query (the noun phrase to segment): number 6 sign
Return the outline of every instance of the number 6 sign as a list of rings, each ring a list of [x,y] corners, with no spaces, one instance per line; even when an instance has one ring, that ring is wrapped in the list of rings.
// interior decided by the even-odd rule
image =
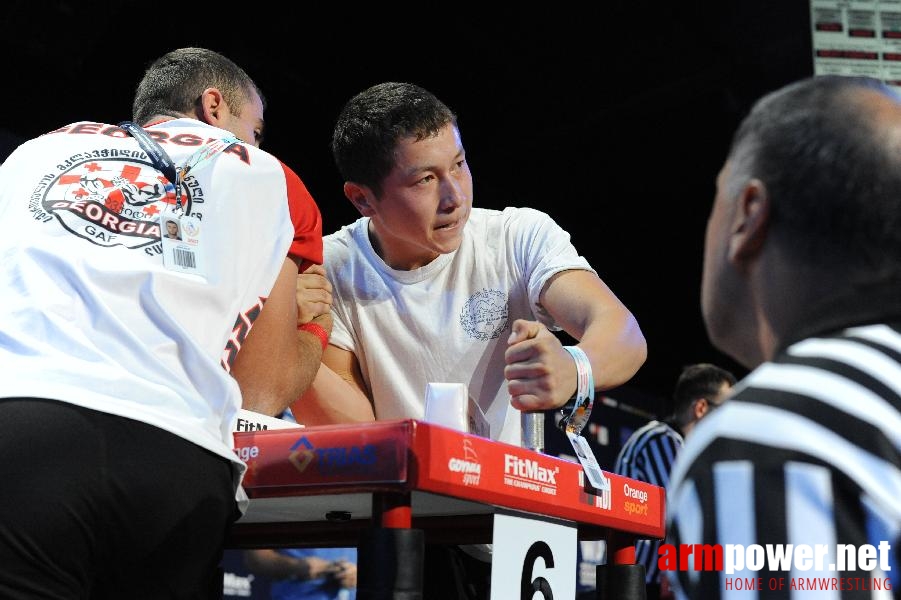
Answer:
[[[577,529],[575,524],[527,514],[498,510],[494,516],[491,585],[491,600],[568,600],[575,597],[576,587]]]

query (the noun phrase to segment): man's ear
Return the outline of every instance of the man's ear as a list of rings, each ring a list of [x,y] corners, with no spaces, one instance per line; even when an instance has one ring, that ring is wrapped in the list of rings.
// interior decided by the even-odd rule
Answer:
[[[373,207],[375,199],[371,189],[367,186],[347,181],[344,185],[343,189],[345,195],[356,208],[362,216],[370,217],[376,214]]]
[[[198,119],[210,125],[219,126],[222,121],[230,112],[221,92],[218,88],[211,87],[204,90],[199,99],[195,110],[196,116]]]
[[[697,399],[692,406],[692,412],[693,420],[696,421],[703,417],[710,409],[708,400],[702,397]]]
[[[767,188],[763,182],[758,179],[752,179],[745,184],[736,201],[737,205],[734,215],[729,250],[729,258],[735,262],[745,262],[753,259],[759,255],[767,238],[771,206]]]

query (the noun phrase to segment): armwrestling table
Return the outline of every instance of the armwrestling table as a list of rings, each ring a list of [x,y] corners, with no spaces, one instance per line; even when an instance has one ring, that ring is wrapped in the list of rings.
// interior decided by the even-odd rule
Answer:
[[[499,510],[513,511],[525,517],[552,518],[575,525],[580,540],[607,540],[608,564],[598,566],[598,598],[644,599],[643,567],[635,564],[634,539],[664,537],[665,493],[662,488],[606,472],[609,489],[593,489],[579,463],[418,420],[408,419],[350,425],[336,425],[234,433],[236,453],[249,465],[242,484],[250,500],[246,513],[233,525],[226,544],[228,548],[358,546],[359,552],[357,597],[361,600],[421,598],[408,583],[397,583],[394,570],[422,562],[422,543],[451,544],[491,544],[494,514]],[[379,568],[367,568],[367,561],[379,561]],[[415,568],[412,575],[401,574],[400,578],[422,576]],[[395,555],[385,571],[386,555]]]

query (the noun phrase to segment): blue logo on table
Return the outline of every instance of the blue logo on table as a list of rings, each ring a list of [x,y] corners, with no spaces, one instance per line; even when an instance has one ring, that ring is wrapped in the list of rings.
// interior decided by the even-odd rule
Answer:
[[[352,473],[369,469],[377,462],[377,449],[375,445],[345,446],[317,448],[304,436],[291,446],[289,460],[301,473],[311,468],[322,474]]]

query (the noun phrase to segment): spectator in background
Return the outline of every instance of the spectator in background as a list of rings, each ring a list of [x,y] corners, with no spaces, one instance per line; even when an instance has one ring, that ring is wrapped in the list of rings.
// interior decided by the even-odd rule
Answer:
[[[786,588],[765,586],[751,593],[756,597],[901,598],[901,352],[901,98],[896,89],[872,78],[825,75],[794,82],[761,98],[739,126],[719,175],[706,231],[701,296],[702,315],[712,343],[752,371],[738,384],[729,403],[699,424],[687,442],[672,473],[668,498],[671,544],[710,544],[816,549],[817,559],[801,572],[770,567],[735,571],[734,578],[757,578],[765,583],[782,577]],[[675,591],[678,598],[713,600],[734,594],[721,571],[677,571]],[[841,570],[838,552],[880,549],[880,557],[869,568],[853,559]],[[788,591],[798,580],[835,586],[819,591]]]
[[[249,572],[271,578],[270,594],[271,600],[354,600],[356,596],[356,548],[317,548],[313,549],[285,548],[283,549],[258,549],[246,550],[244,554],[245,564]]]
[[[730,393],[737,379],[731,372],[710,363],[697,363],[683,368],[674,387],[672,416],[664,420],[652,420],[634,432],[623,445],[617,457],[614,468],[615,473],[662,487],[668,488],[670,473],[677,456],[683,447],[684,439],[701,419],[722,404]],[[661,597],[661,574],[657,566],[659,540],[639,540],[636,545],[636,561],[645,567],[647,594],[648,600],[655,600]]]

